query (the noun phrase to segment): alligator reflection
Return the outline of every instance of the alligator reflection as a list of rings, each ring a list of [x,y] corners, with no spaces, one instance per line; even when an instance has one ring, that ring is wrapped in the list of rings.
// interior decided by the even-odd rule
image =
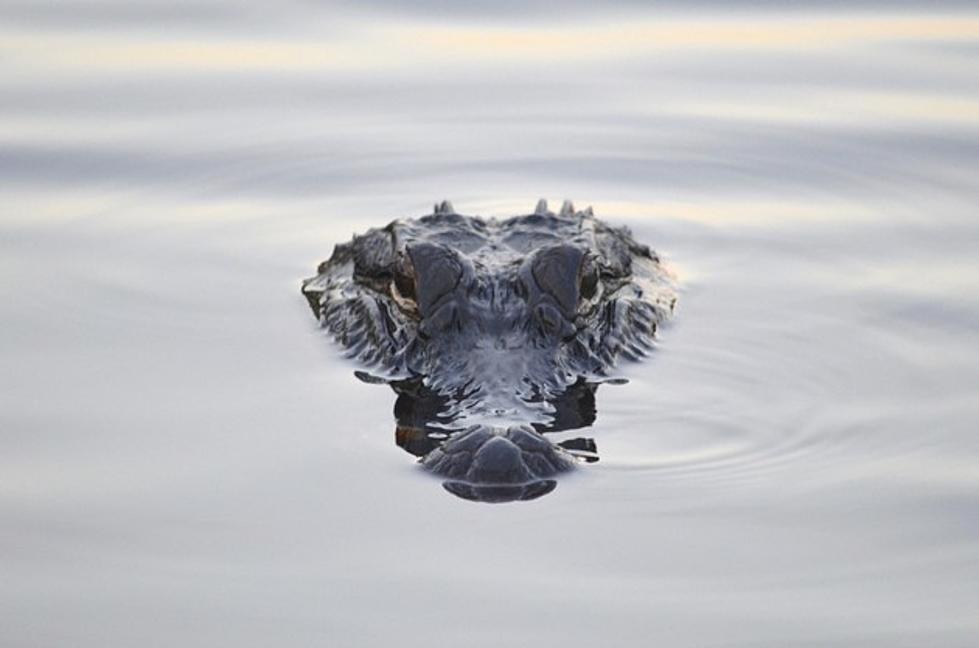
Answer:
[[[583,437],[568,439],[552,444],[544,439],[543,434],[587,427],[596,419],[595,396],[598,384],[579,381],[559,396],[548,401],[552,409],[548,422],[502,429],[485,426],[457,427],[445,412],[450,409],[452,399],[425,387],[419,379],[388,383],[398,395],[394,408],[396,422],[395,439],[398,446],[411,454],[421,458],[423,463],[437,474],[449,477],[443,484],[446,490],[462,498],[476,501],[497,502],[534,499],[555,490],[556,480],[539,477],[569,469],[576,459],[591,463],[598,461],[597,447],[594,439]],[[496,466],[502,463],[501,454],[513,449],[514,445],[521,450],[520,464],[529,468],[519,479],[511,475],[481,475],[492,479],[479,479],[473,472],[473,453],[495,453],[490,463]],[[498,449],[487,449],[496,438],[505,438],[514,444],[500,444]],[[456,466],[466,466],[467,470],[455,470]],[[452,479],[466,475],[470,479]],[[455,455],[463,455],[464,459],[455,459]]]

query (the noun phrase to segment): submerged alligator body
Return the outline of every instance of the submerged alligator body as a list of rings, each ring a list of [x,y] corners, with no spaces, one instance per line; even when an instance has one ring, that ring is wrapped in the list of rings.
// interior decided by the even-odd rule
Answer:
[[[572,468],[580,458],[596,460],[594,441],[580,438],[553,444],[543,433],[586,427],[595,419],[594,395],[599,383],[610,381],[610,371],[619,357],[640,359],[651,349],[658,325],[672,313],[675,302],[673,283],[654,252],[634,240],[627,229],[611,227],[593,216],[591,208],[576,212],[569,201],[555,214],[542,199],[533,213],[500,220],[458,214],[447,201],[435,206],[432,214],[411,220],[397,220],[337,246],[330,258],[319,266],[317,275],[302,282],[302,291],[323,327],[370,373],[357,372],[364,381],[388,383],[398,393],[396,438],[400,446],[417,455],[428,470],[444,478],[446,489],[463,498],[486,501],[532,499],[554,489],[554,475]]]

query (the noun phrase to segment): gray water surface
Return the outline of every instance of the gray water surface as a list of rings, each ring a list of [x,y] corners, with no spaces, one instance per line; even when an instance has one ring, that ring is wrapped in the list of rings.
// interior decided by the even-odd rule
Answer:
[[[0,2],[0,323],[0,646],[262,646],[973,646],[979,644],[979,100],[979,15],[969,3],[748,4],[572,4],[557,13],[544,4],[367,4]],[[620,366],[628,385],[601,387],[592,428],[602,455],[535,502],[485,506],[453,498],[394,444],[393,392],[361,383],[309,314],[298,285],[339,241],[394,218],[422,215],[446,197],[463,213],[503,216],[530,211],[540,196],[594,206],[597,216],[631,228],[670,263],[681,284],[680,309],[648,362]]]

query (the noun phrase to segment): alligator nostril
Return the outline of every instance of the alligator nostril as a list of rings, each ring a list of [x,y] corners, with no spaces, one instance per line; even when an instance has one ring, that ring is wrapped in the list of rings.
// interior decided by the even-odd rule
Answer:
[[[455,480],[483,486],[521,485],[571,469],[576,461],[565,450],[553,444],[541,434],[528,425],[511,426],[507,429],[485,425],[474,425],[464,431],[455,434],[423,458],[422,463],[432,472]]]
[[[530,480],[531,476],[524,464],[520,448],[503,436],[494,436],[482,445],[473,457],[473,463],[470,474],[477,482],[500,483],[516,483]]]

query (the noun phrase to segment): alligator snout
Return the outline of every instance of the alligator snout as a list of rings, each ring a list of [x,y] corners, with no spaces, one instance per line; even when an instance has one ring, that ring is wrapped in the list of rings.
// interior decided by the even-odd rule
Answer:
[[[518,499],[532,499],[553,490],[555,483],[547,478],[574,468],[575,458],[562,448],[550,442],[530,426],[524,425],[505,428],[476,425],[452,436],[423,459],[422,464],[433,473],[448,479],[444,485],[451,492],[464,498],[482,501],[510,501]]]

